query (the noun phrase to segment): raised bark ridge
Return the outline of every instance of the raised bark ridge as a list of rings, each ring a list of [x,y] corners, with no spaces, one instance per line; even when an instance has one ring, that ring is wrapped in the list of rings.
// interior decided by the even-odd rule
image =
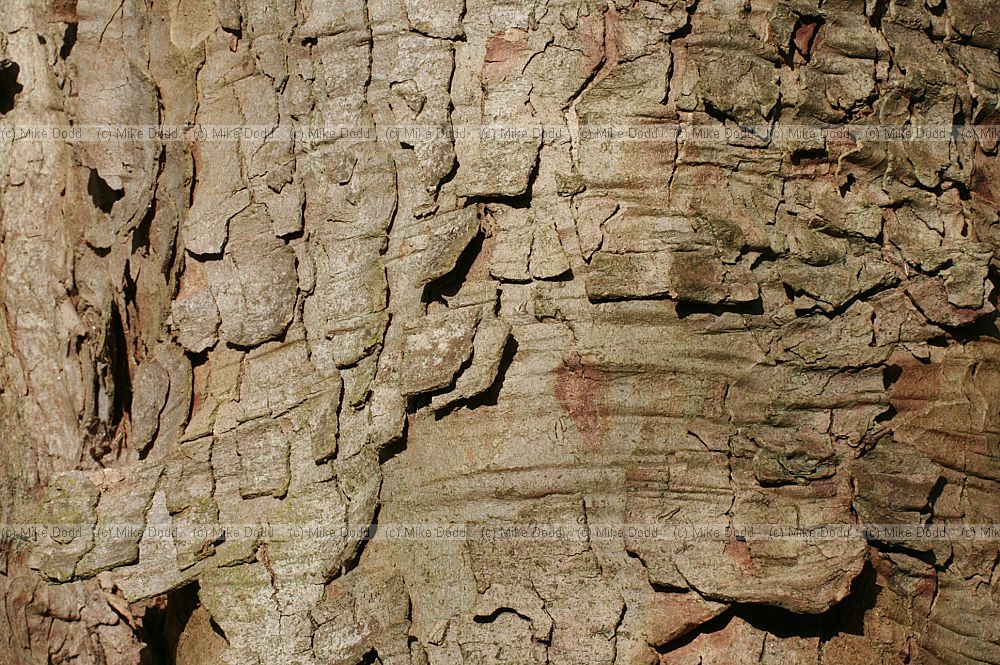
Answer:
[[[593,138],[589,128],[648,125],[995,124],[1000,93],[999,20],[987,0],[827,2],[410,0],[287,3],[185,0],[158,3],[10,1],[0,20],[0,123],[351,126],[357,137],[307,140],[246,136],[227,141],[4,142],[1,150],[3,424],[0,518],[145,525],[555,522],[568,523],[803,523],[999,521],[1000,348],[996,344],[997,141],[800,143],[791,149],[756,140],[666,143]],[[199,604],[173,649],[177,662],[274,663],[999,663],[997,543],[695,542],[683,547],[636,538],[533,541],[364,541],[336,535],[279,542],[259,538],[165,541],[126,535],[53,538],[32,549],[31,564],[60,586],[46,586],[27,569],[28,552],[9,546],[0,560],[4,662],[138,663],[157,605],[141,601],[198,585]],[[564,129],[509,142],[458,128],[488,124]],[[457,129],[388,141],[382,129],[406,124]]]

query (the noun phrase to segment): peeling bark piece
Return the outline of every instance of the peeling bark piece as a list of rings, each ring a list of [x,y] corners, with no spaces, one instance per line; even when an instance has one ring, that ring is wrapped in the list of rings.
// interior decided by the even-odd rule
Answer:
[[[407,106],[413,114],[419,114],[422,110],[426,101],[426,95],[420,92],[418,85],[413,79],[408,79],[399,83],[390,84],[390,89],[404,100]]]
[[[366,525],[371,523],[379,504],[379,495],[382,483],[382,475],[379,465],[379,459],[376,446],[364,447],[359,453],[345,459],[339,459],[333,463],[337,482],[347,502],[345,514],[346,524],[351,525]],[[365,547],[365,542],[355,534],[345,540],[344,549],[331,562],[348,561]]]
[[[329,611],[323,604],[313,611],[314,620],[318,623],[313,640],[313,656],[321,662],[356,662],[362,660],[371,648],[367,627],[359,622],[355,614],[351,595],[345,597],[345,582],[337,580],[329,588],[341,602],[335,603],[327,599],[326,604],[336,607],[338,611]]]
[[[826,311],[832,311],[841,307],[857,296],[892,284],[896,278],[895,273],[885,261],[874,256],[848,257],[843,261],[820,266],[809,265],[796,259],[788,259],[778,262],[778,272],[782,280],[797,292],[806,294],[819,301],[820,308]]]
[[[479,217],[474,205],[450,213],[440,214],[434,218],[430,236],[427,239],[427,245],[421,254],[422,258],[421,266],[416,272],[416,286],[421,287],[451,271],[457,264],[460,256],[479,231]]]
[[[282,497],[287,493],[289,481],[289,438],[282,425],[282,421],[264,421],[243,425],[232,432],[231,436],[235,438],[240,467],[240,494],[245,499],[268,495]]]
[[[133,388],[133,397],[130,411],[131,417],[133,442],[139,451],[145,450],[153,440],[159,428],[160,416],[166,402],[171,380],[166,370],[154,360],[147,360],[138,367]]]
[[[343,371],[344,396],[348,405],[354,408],[360,408],[370,397],[377,369],[376,358],[368,357],[360,362],[356,367]]]
[[[780,343],[784,350],[783,357],[819,367],[837,367],[870,365],[882,362],[889,356],[892,348],[876,348],[871,344],[874,334],[874,309],[865,302],[855,302],[847,311],[832,319],[819,315],[801,317],[782,327]]]
[[[220,334],[227,342],[239,346],[253,346],[277,337],[286,329],[292,318],[297,292],[297,279],[294,251],[274,236],[262,206],[255,206],[231,220],[230,240],[221,261],[212,261],[205,264],[210,280],[210,285],[221,316]]]
[[[346,503],[343,496],[332,483],[313,483],[296,495],[289,497],[278,505],[272,513],[272,518],[275,523],[298,527],[306,534],[309,527],[314,528],[314,536],[276,540],[267,544],[274,574],[280,579],[298,583],[306,582],[315,585],[321,585],[337,570],[346,563],[354,544],[340,528],[346,521],[349,507]],[[363,524],[367,524],[371,514],[364,516]]]
[[[406,11],[411,29],[422,34],[443,39],[455,39],[464,36],[461,20],[465,7],[464,0],[406,0]]]
[[[779,438],[766,441],[753,459],[754,474],[758,482],[764,486],[776,486],[794,483],[803,484],[833,476],[836,471],[838,461],[827,436],[809,436],[807,429],[805,434],[782,432]]]
[[[244,174],[249,182],[254,203],[262,204],[292,178],[292,163],[290,127],[280,125],[280,118],[274,85],[284,80],[284,53],[275,43],[273,35],[258,35],[252,45],[257,62],[266,75],[257,75],[239,79],[232,85],[242,122],[246,125],[257,128],[267,128],[267,133],[257,129],[253,132],[243,131],[239,137],[239,151]]]
[[[228,237],[230,220],[250,205],[250,196],[247,190],[243,189],[222,197],[205,195],[196,199],[184,223],[184,246],[190,253],[197,255],[216,255],[221,253]]]
[[[584,259],[589,261],[594,253],[602,246],[603,238],[602,225],[618,211],[619,207],[615,201],[605,198],[586,198],[575,201],[574,209],[578,235]]]
[[[48,578],[63,582],[72,579],[78,562],[93,546],[93,535],[92,528],[97,522],[96,510],[101,491],[86,474],[79,472],[54,474],[44,495],[40,518],[43,524],[51,524],[47,540],[42,538],[33,566],[41,570]]]
[[[533,235],[530,259],[530,273],[536,279],[551,279],[559,277],[569,272],[569,265],[554,225],[551,220],[544,220],[535,218],[533,225]]]
[[[188,50],[201,44],[216,28],[215,3],[211,0],[174,0],[169,4],[171,41],[179,50]]]
[[[371,430],[369,439],[376,450],[381,450],[390,444],[398,441],[403,437],[406,420],[406,400],[398,387],[381,384],[376,384],[372,396],[370,408],[371,419],[370,424]]]
[[[654,592],[647,608],[645,632],[647,643],[654,647],[665,647],[694,631],[728,609],[727,604],[710,601],[693,592]]]
[[[383,573],[366,573],[351,580],[339,579],[328,588],[326,595],[312,612],[312,618],[318,626],[313,644],[313,654],[320,662],[343,663],[355,661],[374,649],[384,662],[405,662],[409,660],[408,645],[404,637],[410,626],[408,595],[402,576]]]
[[[193,374],[190,360],[181,349],[167,342],[154,349],[151,360],[164,369],[169,379],[169,389],[165,402],[159,415],[159,424],[154,444],[151,449],[145,451],[152,460],[170,451],[181,436],[188,421],[191,407]]]
[[[279,609],[276,604],[271,576],[264,563],[254,562],[227,567],[217,568],[202,574],[199,587],[199,599],[223,631],[230,645],[222,658],[234,663],[258,665],[269,660],[283,661],[282,634],[280,624]]]
[[[924,316],[933,323],[946,326],[957,327],[970,324],[985,315],[995,311],[995,307],[988,301],[984,302],[982,307],[975,309],[955,306],[950,302],[944,279],[921,276],[910,280],[906,286],[906,291]]]
[[[758,43],[749,26],[733,20],[725,20],[728,29],[727,42],[724,48],[712,43],[712,38],[707,35],[703,38],[695,41],[688,50],[689,66],[699,73],[695,90],[704,108],[714,109],[741,124],[749,125],[764,124],[780,98],[779,80],[773,64],[756,54]]]
[[[343,3],[329,3],[322,0],[315,0],[304,7],[306,20],[302,28],[302,35],[310,37],[332,36],[364,29],[367,15],[364,2],[360,0],[349,0]]]
[[[818,544],[805,544],[789,541],[753,542],[749,537],[746,543],[734,540],[717,544],[713,547],[694,547],[692,551],[679,554],[677,565],[682,574],[699,593],[713,599],[729,602],[764,603],[784,608],[794,612],[815,614],[825,612],[849,595],[852,583],[864,566],[867,547],[861,539]]]
[[[221,319],[209,285],[204,264],[190,259],[186,264],[178,294],[171,304],[172,322],[177,331],[177,341],[185,348],[195,353],[199,353],[213,346],[217,340],[217,332]]]
[[[615,253],[600,251],[593,255],[586,277],[586,286],[588,297],[593,301],[625,299],[637,299],[666,296],[670,293],[669,278],[673,258],[670,252]]]
[[[484,112],[480,122],[494,131],[473,132],[456,139],[456,154],[460,165],[456,178],[459,194],[466,197],[481,196],[502,196],[515,197],[523,194],[528,190],[541,147],[541,134],[537,119],[517,110],[524,107],[529,97],[530,85],[524,80],[515,80],[490,84],[485,93]]]
[[[381,344],[388,319],[386,311],[387,287],[385,268],[374,260],[380,254],[384,241],[382,237],[338,237],[335,229],[323,229],[309,240],[309,253],[315,265],[316,282],[313,294],[306,299],[303,308],[303,318],[313,357],[327,356],[327,362],[338,367],[346,367],[357,363]]]
[[[312,430],[312,458],[315,463],[323,462],[334,457],[337,453],[340,433],[339,409],[341,405],[341,385],[338,381],[332,390],[311,400],[312,416],[311,420]]]
[[[184,571],[201,561],[210,557],[216,553],[215,543],[218,539],[218,507],[214,499],[210,496],[191,503],[171,518],[177,534],[175,541],[176,549],[176,566],[179,571]]]
[[[879,346],[898,343],[907,343],[927,341],[938,335],[940,330],[925,319],[903,289],[895,289],[879,294],[870,300],[876,315],[874,326],[876,342]]]
[[[984,305],[984,300],[992,290],[987,281],[988,269],[991,254],[988,250],[978,253],[974,253],[968,249],[961,254],[954,266],[943,271],[945,278],[944,285],[947,296],[948,302],[956,307],[972,309],[981,309]]]
[[[497,376],[512,326],[502,320],[492,316],[487,316],[479,323],[474,338],[471,365],[461,373],[455,383],[455,389],[446,394],[434,396],[431,401],[431,409],[437,411],[456,403],[487,391],[493,384]]]
[[[891,438],[887,438],[879,442],[874,449],[851,465],[857,493],[854,499],[854,504],[860,523],[871,524],[926,524],[933,515],[934,501],[944,485],[944,479],[941,474],[942,469],[929,460],[925,454],[913,450]],[[915,551],[924,551],[932,548],[932,543],[908,542],[898,544]]]
[[[529,263],[534,235],[528,211],[498,206],[489,208],[496,220],[496,240],[491,258],[490,275],[499,280],[521,282],[530,280]]]
[[[96,509],[98,517],[96,535],[92,549],[78,562],[74,575],[81,578],[91,577],[100,572],[136,562],[139,556],[139,542],[146,525],[146,514],[150,507],[153,495],[163,470],[163,465],[138,466],[124,474],[116,470],[105,472],[112,477],[102,481],[101,495]]]
[[[423,318],[409,332],[406,338],[400,378],[400,391],[405,397],[434,391],[450,386],[461,368],[473,352],[473,339],[479,316],[475,308],[464,308],[457,310],[445,310],[430,314]]]
[[[340,374],[320,375],[310,358],[308,345],[303,341],[295,341],[262,352],[256,351],[248,354],[244,365],[245,369],[239,388],[239,405],[242,412],[241,420],[277,418],[311,397],[333,391],[335,398],[339,393],[341,381]]]
[[[237,0],[214,0],[215,4],[215,12],[221,26],[226,30],[231,32],[235,32],[240,30],[242,23],[242,18]]]
[[[264,204],[272,221],[274,235],[280,238],[297,234],[302,231],[303,223],[304,192],[302,186],[297,183],[291,183],[284,186],[280,192],[270,194],[264,198]]]
[[[210,665],[220,662],[228,643],[215,624],[207,610],[200,604],[193,609],[185,624],[177,637],[177,662],[193,665]]]
[[[215,483],[211,467],[211,452],[213,440],[210,436],[183,443],[170,455],[165,471],[165,483],[166,506],[170,514],[176,514],[204,499],[212,497]]]
[[[670,292],[679,300],[711,304],[752,302],[759,297],[759,289],[751,271],[746,267],[738,265],[730,267],[724,266],[714,250],[679,251],[673,254],[669,272]]]
[[[390,88],[393,94],[388,99],[397,123],[408,125],[412,123],[427,129],[399,137],[400,143],[411,148],[412,166],[406,169],[413,179],[413,207],[420,212],[438,207],[434,199],[442,181],[451,175],[455,165],[454,138],[446,132],[436,131],[450,124],[453,101],[450,84],[455,65],[455,50],[450,42],[411,32],[399,35],[392,48],[385,51],[376,50],[375,57],[385,56],[388,64],[393,61]],[[442,6],[434,5],[433,17],[448,20],[441,11],[453,9],[455,0]],[[457,9],[461,11],[464,0],[457,0]],[[411,15],[411,30],[415,29]]]
[[[661,462],[642,468],[626,468],[625,485],[627,493],[625,504],[625,522],[635,524],[654,523],[659,512],[669,511],[673,523],[705,524],[713,523],[726,513],[733,503],[733,490],[730,484],[726,455],[720,452],[695,452],[684,451],[672,453]],[[675,545],[644,539],[637,533],[625,537],[625,550],[639,556],[644,563],[651,583],[687,590],[691,586],[679,571]],[[715,543],[715,552],[721,551],[721,543]]]

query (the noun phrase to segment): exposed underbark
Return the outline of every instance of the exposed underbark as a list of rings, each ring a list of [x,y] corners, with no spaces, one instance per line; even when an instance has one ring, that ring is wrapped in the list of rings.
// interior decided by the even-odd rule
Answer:
[[[542,538],[393,538],[384,525],[598,524],[927,524],[1000,522],[1000,361],[994,287],[1000,249],[996,137],[939,141],[767,141],[735,132],[742,125],[993,125],[1000,116],[1000,19],[988,0],[753,0],[567,0],[317,0],[295,3],[238,0],[6,0],[0,15],[0,125],[277,126],[273,135],[216,140],[195,130],[154,140],[63,141],[0,131],[0,521],[96,525],[98,531],[1,544],[0,662],[17,664],[526,663],[1000,663],[998,541],[718,540],[661,541],[636,534]],[[628,140],[612,132],[695,125],[730,131],[730,140]],[[194,538],[155,538],[117,525],[203,530]],[[274,538],[267,525],[329,528],[290,539]],[[349,127],[345,136],[290,135],[309,126]],[[384,536],[368,541],[342,529],[377,524]],[[210,526],[261,527],[221,539]],[[483,125],[524,130],[517,138],[479,131]]]

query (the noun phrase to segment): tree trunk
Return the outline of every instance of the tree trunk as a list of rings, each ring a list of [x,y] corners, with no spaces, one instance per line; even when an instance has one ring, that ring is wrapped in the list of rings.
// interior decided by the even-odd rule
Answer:
[[[7,525],[0,549],[0,662],[16,664],[404,664],[1000,663],[1000,552],[995,535],[959,527],[1000,522],[1000,347],[995,308],[998,250],[1000,22],[990,0],[564,0],[303,0],[4,0],[0,29],[0,520]],[[871,133],[879,126],[973,127],[983,131],[909,140]],[[793,538],[792,528],[852,525]],[[954,525],[934,539],[915,527]]]

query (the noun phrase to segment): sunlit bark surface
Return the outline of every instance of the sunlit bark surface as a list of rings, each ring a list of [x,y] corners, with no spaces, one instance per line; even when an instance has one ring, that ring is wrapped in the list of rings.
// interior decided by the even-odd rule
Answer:
[[[302,0],[1,0],[0,30],[0,522],[85,524],[98,530],[4,542],[0,551],[0,662],[14,664],[558,665],[1000,663],[1000,586],[997,539],[886,541],[726,538],[654,539],[635,532],[597,533],[598,525],[1000,523],[1000,359],[994,289],[999,256],[997,135],[906,141],[796,139],[783,142],[734,135],[740,126],[1000,125],[1000,12],[992,0]],[[79,141],[17,136],[13,126],[182,126],[178,136]],[[476,525],[537,523],[589,527],[553,537],[482,537]],[[470,536],[396,538],[386,525],[467,525]],[[722,138],[664,140],[629,129],[713,127]],[[274,134],[212,138],[195,127],[278,127]],[[204,536],[221,523],[262,527],[244,538]],[[319,525],[329,530],[283,540],[263,528]],[[204,534],[198,538],[152,538],[142,526]],[[378,523],[383,535],[368,542],[356,531]]]

